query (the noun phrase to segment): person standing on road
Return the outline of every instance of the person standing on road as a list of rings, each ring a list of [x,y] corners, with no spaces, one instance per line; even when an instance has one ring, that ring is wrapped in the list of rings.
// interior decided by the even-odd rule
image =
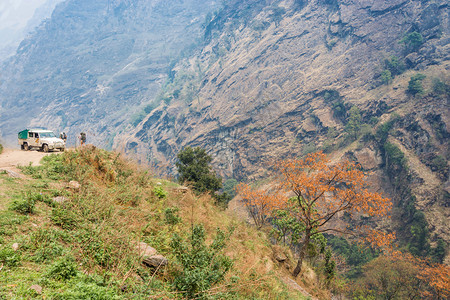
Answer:
[[[86,141],[86,133],[82,132],[81,132],[79,137],[80,141],[80,145],[82,146],[85,145]]]
[[[60,138],[65,141],[64,142],[65,144],[67,141],[67,136],[65,132],[61,132],[60,134]]]

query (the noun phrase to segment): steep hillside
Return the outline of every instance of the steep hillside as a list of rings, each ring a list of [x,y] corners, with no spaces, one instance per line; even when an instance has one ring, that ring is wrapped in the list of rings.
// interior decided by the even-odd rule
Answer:
[[[208,195],[199,196],[171,182],[155,178],[118,154],[88,146],[78,150],[47,156],[43,159],[42,165],[22,167],[24,178],[11,178],[6,172],[0,171],[0,299],[150,299],[199,299],[306,299],[308,293],[290,278],[286,269],[289,265],[288,256],[282,264],[276,260],[265,234],[247,225],[216,206]],[[329,293],[318,285],[314,273],[310,270],[297,282],[322,299]],[[166,265],[152,265],[146,260],[155,257],[156,251],[166,259]],[[191,259],[190,269],[184,272],[179,253],[187,260]],[[197,237],[194,244],[195,251],[186,251],[187,243],[193,236]],[[193,288],[198,285],[197,290],[187,290],[186,286]],[[181,290],[178,282],[186,283]],[[225,273],[223,262],[228,266]],[[193,227],[202,229],[194,232]],[[211,265],[205,265],[209,258]]]
[[[189,52],[189,47],[201,36],[200,29],[206,14],[217,5],[212,1],[201,2],[188,0],[169,4],[165,1],[76,1],[68,0],[58,6],[51,18],[41,25],[36,32],[21,44],[16,55],[3,65],[0,86],[1,104],[0,126],[2,136],[11,143],[16,132],[25,126],[43,126],[59,131],[65,130],[72,137],[82,131],[90,132],[90,140],[102,145],[108,144],[117,133],[127,125],[134,114],[133,107],[151,105],[154,97],[167,76],[169,64],[183,52]],[[69,140],[72,144],[76,139]]]
[[[225,177],[241,180],[263,177],[277,159],[301,155],[321,148],[330,153],[337,159],[343,156],[359,161],[370,175],[372,185],[394,198],[398,209],[396,217],[409,246],[415,238],[410,229],[418,221],[428,237],[437,235],[450,242],[448,201],[449,197],[448,169],[449,147],[449,35],[448,3],[444,1],[231,1],[218,13],[212,16],[205,29],[205,45],[196,56],[175,67],[173,79],[166,84],[161,94],[167,100],[149,114],[136,128],[132,137],[126,137],[117,146],[136,157],[167,167],[166,171],[173,172],[174,155],[185,145],[204,147],[214,158],[215,165]],[[405,213],[407,205],[418,208],[426,213],[429,224],[420,221],[413,211]],[[183,95],[190,89],[196,89],[198,94],[194,99]],[[406,157],[397,162],[391,156]]]

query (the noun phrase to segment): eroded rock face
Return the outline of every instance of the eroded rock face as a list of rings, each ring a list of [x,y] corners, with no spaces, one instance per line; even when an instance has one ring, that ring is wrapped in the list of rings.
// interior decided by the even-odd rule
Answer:
[[[234,2],[218,17],[223,19],[208,43],[197,57],[197,61],[206,71],[199,88],[199,96],[190,102],[173,100],[170,105],[163,105],[153,110],[136,129],[132,137],[127,137],[117,145],[143,161],[148,160],[155,161],[158,166],[167,165],[166,172],[174,172],[173,162],[177,153],[186,145],[203,147],[212,155],[215,168],[223,175],[240,179],[262,176],[270,165],[277,159],[301,155],[309,144],[319,148],[328,139],[327,132],[332,128],[342,133],[345,119],[340,119],[332,109],[337,102],[342,101],[348,105],[356,105],[366,114],[366,118],[384,115],[389,107],[396,107],[407,101],[405,82],[400,83],[399,90],[384,91],[377,81],[384,58],[393,55],[405,57],[404,46],[399,42],[406,32],[417,30],[411,25],[416,23],[427,42],[417,51],[410,54],[410,67],[423,69],[431,64],[448,62],[448,45],[444,41],[448,32],[448,19],[441,1],[435,5],[414,1],[400,1],[311,1],[300,9],[289,2],[283,5],[287,11],[279,22],[273,22],[269,5],[247,12],[243,11],[246,1]],[[243,15],[251,16],[251,20],[243,20],[236,16],[238,10]],[[220,60],[210,64],[217,55],[218,48],[223,49]],[[326,97],[327,91],[337,92],[337,98],[331,99]],[[255,25],[262,23],[267,25],[261,29],[255,30]],[[434,34],[438,29],[445,33],[439,38]],[[381,102],[385,104],[385,110],[379,110]],[[363,159],[373,168],[377,162],[369,162]],[[431,46],[435,51],[427,51]],[[430,14],[435,17],[430,21]]]

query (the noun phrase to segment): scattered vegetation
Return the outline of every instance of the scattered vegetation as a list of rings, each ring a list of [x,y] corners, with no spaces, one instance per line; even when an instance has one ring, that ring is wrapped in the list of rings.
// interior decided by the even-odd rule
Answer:
[[[407,92],[413,96],[420,96],[424,94],[424,90],[423,87],[422,82],[426,77],[425,75],[418,73],[418,74],[411,76],[409,81],[408,86]]]
[[[197,196],[190,192],[181,195],[175,184],[159,180],[159,185],[149,174],[123,159],[120,155],[91,147],[84,148],[46,157],[39,167],[28,166],[23,169],[32,179],[8,179],[7,174],[0,174],[1,185],[7,188],[7,196],[0,198],[0,238],[0,298],[30,298],[38,295],[29,287],[38,283],[42,288],[41,297],[49,299],[116,299],[181,298],[197,297],[206,298],[245,298],[260,297],[268,299],[281,295],[287,299],[298,299],[299,294],[280,282],[274,274],[267,271],[268,262],[263,259],[270,256],[271,251],[263,235],[224,214],[209,195]],[[165,268],[153,269],[146,267],[139,258],[135,241],[145,241],[169,259],[170,263]],[[78,181],[80,188],[68,187],[68,181]],[[230,230],[217,228],[236,228],[237,234]],[[18,209],[6,209],[14,204]],[[59,202],[54,201],[52,197],[59,197]]]

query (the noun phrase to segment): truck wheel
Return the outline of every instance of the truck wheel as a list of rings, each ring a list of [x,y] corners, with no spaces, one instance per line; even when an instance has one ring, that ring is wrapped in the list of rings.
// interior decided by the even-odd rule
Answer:
[[[43,151],[47,153],[48,151],[49,153],[49,148],[47,144],[44,144],[42,147]]]
[[[30,150],[29,149],[29,147],[27,143],[24,143],[23,145],[23,149],[26,151]]]
[[[63,148],[60,148],[60,152],[64,152],[65,150],[64,146]]]

